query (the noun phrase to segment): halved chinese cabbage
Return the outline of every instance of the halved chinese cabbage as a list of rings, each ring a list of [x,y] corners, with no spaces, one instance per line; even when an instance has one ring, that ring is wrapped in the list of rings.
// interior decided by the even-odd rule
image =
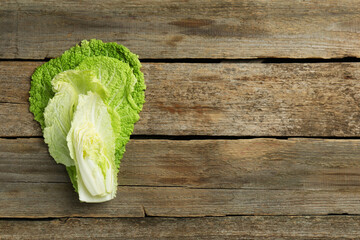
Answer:
[[[97,93],[89,91],[86,95],[80,94],[78,98],[78,102],[71,125],[71,127],[66,139],[71,158],[74,160],[76,169],[78,189],[79,197],[80,201],[89,202],[100,202],[107,201],[115,197],[117,186],[117,169],[115,163],[115,138],[111,122],[111,117],[108,111],[108,107]]]

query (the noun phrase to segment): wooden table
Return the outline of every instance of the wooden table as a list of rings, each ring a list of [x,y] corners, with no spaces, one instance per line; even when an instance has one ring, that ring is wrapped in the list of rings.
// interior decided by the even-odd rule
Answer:
[[[327,239],[360,238],[360,1],[351,0],[305,1],[286,0],[198,1],[143,0],[139,1],[106,1],[6,0],[0,3],[0,239],[69,239],[73,238],[178,239],[298,239],[321,238]],[[117,198],[104,204],[81,204],[73,190],[63,166],[55,164],[49,155],[39,126],[28,109],[30,77],[36,67],[82,40],[92,38],[118,42],[139,55],[142,62],[147,86],[146,103],[121,165]]]

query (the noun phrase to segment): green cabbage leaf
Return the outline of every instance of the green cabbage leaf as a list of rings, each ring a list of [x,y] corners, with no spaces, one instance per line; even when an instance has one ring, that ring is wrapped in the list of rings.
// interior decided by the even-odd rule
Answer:
[[[145,88],[144,77],[140,70],[141,65],[137,56],[121,45],[114,43],[104,43],[99,40],[83,41],[57,58],[53,59],[37,68],[32,76],[30,95],[30,110],[43,129],[44,138],[49,147],[49,152],[56,162],[65,165],[73,186],[78,193],[80,201],[89,202],[103,202],[111,199],[116,196],[117,175],[126,144],[129,140],[135,124],[139,119],[139,114],[145,101]]]

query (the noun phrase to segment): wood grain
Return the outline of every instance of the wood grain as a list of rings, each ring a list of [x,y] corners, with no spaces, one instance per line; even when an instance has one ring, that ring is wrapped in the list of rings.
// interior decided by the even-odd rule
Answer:
[[[354,239],[359,237],[360,191],[359,171],[360,140],[291,138],[286,140],[269,139],[217,140],[130,140],[119,175],[118,197],[112,201],[102,204],[83,204],[78,201],[62,165],[55,164],[49,155],[42,138],[21,138],[42,136],[40,129],[28,110],[29,84],[32,71],[43,62],[19,61],[0,61],[0,136],[13,139],[0,138],[0,239],[7,239],[69,239],[73,238],[150,239]],[[360,57],[359,27],[360,9],[356,0],[268,1],[261,0],[227,1],[204,0],[188,1],[159,0],[123,1],[61,1],[9,0],[0,2],[0,59],[27,59],[32,60],[56,57],[81,40],[94,38],[121,43],[139,55],[141,59],[203,59],[306,58],[329,58]],[[134,133],[138,135],[152,135],[261,136],[359,137],[360,63],[262,64],[225,62],[219,64],[145,63],[143,69],[148,87],[145,106]],[[327,216],[331,214],[349,214],[353,216]]]
[[[243,63],[199,64],[175,63],[144,63],[143,69],[147,85],[146,100],[140,121],[136,124],[134,134],[149,135],[195,135],[260,136],[328,136],[351,137],[360,136],[360,113],[359,109],[360,95],[360,63],[266,64]],[[30,76],[34,70],[42,62],[15,62],[9,61],[0,63],[0,136],[4,137],[31,136],[41,136],[39,125],[34,120],[28,109],[28,93],[30,86]]]
[[[122,1],[107,0],[95,3],[91,0],[81,1],[62,1],[50,0],[46,1],[24,0],[13,1],[0,1],[0,12],[0,57],[10,59],[16,58],[31,59],[40,59],[57,56],[73,45],[84,39],[97,38],[106,41],[116,41],[128,47],[143,58],[264,58],[271,57],[294,58],[338,58],[350,56],[360,57],[360,50],[359,34],[360,8],[356,0],[302,1],[266,1],[262,0],[226,1],[207,0],[187,1],[162,0]]]
[[[195,218],[146,218],[96,219],[82,218],[56,219],[47,221],[5,220],[0,220],[1,239],[22,239],[26,238],[37,239],[110,239],[227,239],[342,239],[357,239],[360,234],[360,218],[357,216],[322,216],[306,217],[300,216],[296,217],[278,216],[238,216],[234,217],[217,217]]]
[[[31,218],[48,217],[131,217],[156,216],[185,217],[237,215],[297,215],[360,214],[359,201],[360,197],[359,170],[359,140],[327,140],[305,139],[276,140],[272,139],[237,140],[209,140],[187,141],[152,140],[131,140],[121,168],[117,198],[104,204],[80,204],[63,168],[55,164],[46,153],[46,148],[41,139],[1,139],[0,144],[0,206],[4,206],[0,211],[0,217],[14,218],[21,217]]]
[[[164,140],[142,140],[132,139],[127,146],[127,151],[122,161],[119,176],[119,186],[160,186],[198,188],[244,189],[263,189],[274,190],[278,189],[295,190],[360,190],[360,181],[359,177],[360,167],[360,140],[339,140],[301,139],[296,138],[287,140],[265,139],[231,140],[196,140],[186,141]],[[47,147],[42,139],[0,139],[0,182],[58,183],[69,183],[68,177],[63,166],[55,163],[48,153]]]
[[[173,217],[193,217],[239,215],[317,215],[340,214],[360,214],[359,200],[360,196],[360,189],[344,190],[261,190],[239,189],[195,189],[179,187],[153,187],[119,186],[116,198],[111,201],[100,204],[88,204],[80,203],[77,195],[72,188],[71,184],[65,183],[6,183],[0,182],[0,203],[2,207],[0,211],[0,218],[37,218],[70,217],[139,217],[150,216]]]

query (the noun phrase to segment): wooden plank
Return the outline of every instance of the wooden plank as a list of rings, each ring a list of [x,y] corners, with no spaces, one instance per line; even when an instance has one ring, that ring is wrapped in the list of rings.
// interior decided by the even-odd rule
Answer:
[[[0,220],[1,238],[6,239],[79,239],[167,239],[284,239],[357,239],[360,234],[360,220],[359,216],[322,216],[306,217],[300,216],[296,217],[278,216],[238,216],[234,217],[217,217],[195,218],[126,218],[118,219],[114,218],[108,219],[72,218],[64,220],[60,219],[56,219],[47,221],[7,220]]]
[[[356,0],[330,0],[325,2],[320,0],[306,1],[268,1],[260,0],[226,1],[208,0],[186,1],[161,0],[123,1],[108,0],[95,3],[91,0],[81,1],[62,1],[50,0],[45,2],[32,0],[20,0],[16,1],[1,1],[0,6],[0,46],[0,58],[40,59],[57,56],[76,43],[84,39],[95,38],[122,43],[143,58],[261,58],[272,57],[295,58],[339,58],[349,56],[360,57],[359,26],[360,8]]]
[[[143,69],[147,85],[146,100],[140,121],[136,124],[134,134],[153,135],[217,135],[240,136],[328,136],[351,137],[360,135],[359,109],[360,95],[360,63],[273,64],[233,63],[212,64],[160,63],[144,63]],[[0,136],[4,137],[13,136],[41,136],[39,125],[34,120],[28,109],[28,101],[29,79],[33,70],[42,63],[36,62],[11,62],[0,62]]]
[[[340,214],[360,214],[360,189],[344,190],[268,190],[230,189],[195,189],[179,187],[148,187],[122,186],[118,187],[117,197],[111,201],[100,204],[88,204],[80,203],[76,194],[69,183],[12,183],[0,182],[0,189],[0,218],[32,218],[65,217],[141,217],[146,216],[186,217],[241,215],[317,215]]]
[[[23,61],[19,62],[9,61],[0,61],[0,103],[14,103],[23,104],[27,102],[29,97],[30,83],[31,76],[37,67],[45,62],[37,62]]]
[[[199,188],[257,189],[310,190],[360,190],[360,181],[359,177],[360,167],[360,140],[339,140],[301,139],[278,140],[273,139],[221,140],[197,140],[185,141],[163,140],[132,140],[127,146],[127,151],[122,161],[119,176],[119,186],[161,186]],[[67,173],[62,165],[57,165],[49,155],[44,140],[40,139],[0,139],[0,182],[63,183],[69,183]]]
[[[41,139],[1,139],[0,144],[0,207],[0,217],[27,217],[31,218],[48,217],[123,217],[164,216],[180,217],[193,216],[257,215],[325,215],[331,213],[360,214],[359,200],[360,196],[359,177],[359,140],[326,140],[304,139],[278,140],[270,139],[238,140],[208,140],[186,141],[150,140],[135,140],[130,142],[121,168],[117,198],[105,204],[80,204],[76,195],[67,179],[64,169],[54,163],[46,153],[46,147]]]
[[[0,139],[0,181],[5,182],[71,182],[68,178],[64,165],[57,165],[56,163],[49,154],[47,146],[42,139]]]
[[[143,217],[144,213],[143,206],[136,202],[136,194],[130,189],[124,188],[118,190],[118,194],[117,201],[108,202],[101,204],[81,204],[78,199],[77,195],[72,188],[71,184],[61,183],[45,183],[41,184],[27,183],[0,183],[0,202],[4,204],[0,212],[0,217],[14,218],[18,217],[29,218],[63,217],[72,216],[97,217]]]
[[[0,130],[0,136],[4,137],[31,136],[38,136],[42,135],[40,126],[34,119],[32,113],[29,112],[29,103],[4,103],[0,103],[0,123],[1,121]]]

